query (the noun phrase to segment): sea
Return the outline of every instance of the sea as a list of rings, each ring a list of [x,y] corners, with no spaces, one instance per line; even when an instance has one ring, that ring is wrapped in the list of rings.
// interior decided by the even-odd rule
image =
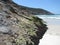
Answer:
[[[60,15],[35,15],[38,17],[42,19],[46,22],[48,29],[41,40],[40,41],[39,45],[60,45]]]
[[[60,15],[37,15],[38,17],[43,19],[43,20],[47,22],[47,24],[59,25],[60,25]]]

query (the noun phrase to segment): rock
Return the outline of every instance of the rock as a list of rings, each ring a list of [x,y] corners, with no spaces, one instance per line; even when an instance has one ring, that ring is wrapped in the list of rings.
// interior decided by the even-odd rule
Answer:
[[[0,45],[38,45],[40,38],[41,40],[43,36],[47,29],[47,25],[45,24],[43,20],[33,15],[24,15],[26,14],[23,15],[20,11],[19,5],[18,7],[16,3],[15,5],[14,1],[13,3],[12,0],[0,0]],[[16,6],[17,6],[17,7],[16,8]]]

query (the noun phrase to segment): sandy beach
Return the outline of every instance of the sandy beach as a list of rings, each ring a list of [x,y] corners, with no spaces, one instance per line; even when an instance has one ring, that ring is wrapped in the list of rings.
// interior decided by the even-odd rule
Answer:
[[[46,32],[47,34],[56,35],[60,36],[60,25],[48,25],[48,31]]]
[[[43,37],[40,41],[39,45],[60,45],[60,25],[48,25],[48,29],[44,36]]]
[[[46,22],[48,29],[41,40],[40,41],[39,45],[60,45],[60,15],[51,15],[45,16],[47,15],[42,15],[37,17],[41,18]],[[58,18],[59,18],[59,19],[58,20]]]

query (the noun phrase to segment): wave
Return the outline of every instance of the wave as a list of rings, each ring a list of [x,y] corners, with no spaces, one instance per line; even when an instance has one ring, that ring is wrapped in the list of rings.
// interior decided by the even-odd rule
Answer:
[[[35,15],[38,16],[39,18],[46,19],[59,19],[60,21],[60,15]]]
[[[47,19],[59,19],[60,21],[60,17],[40,17],[38,18]]]

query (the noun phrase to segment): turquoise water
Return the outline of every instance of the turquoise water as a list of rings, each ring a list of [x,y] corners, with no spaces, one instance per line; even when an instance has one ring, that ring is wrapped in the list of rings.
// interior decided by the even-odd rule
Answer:
[[[60,25],[60,15],[37,15],[38,17],[43,19],[43,20],[47,22],[47,24],[56,25]]]

